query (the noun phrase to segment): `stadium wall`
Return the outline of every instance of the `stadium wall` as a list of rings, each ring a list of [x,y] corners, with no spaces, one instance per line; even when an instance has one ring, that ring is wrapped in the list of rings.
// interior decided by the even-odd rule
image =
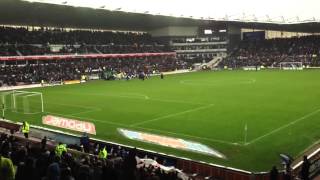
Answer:
[[[152,30],[147,33],[151,34],[154,37],[176,37],[183,36],[181,37],[192,36],[196,36],[198,35],[198,31],[199,27],[195,26],[169,26],[167,27],[161,28]]]
[[[228,49],[231,50],[238,46],[238,45],[241,41],[241,27],[239,26],[232,25],[228,25],[228,34],[229,44]]]

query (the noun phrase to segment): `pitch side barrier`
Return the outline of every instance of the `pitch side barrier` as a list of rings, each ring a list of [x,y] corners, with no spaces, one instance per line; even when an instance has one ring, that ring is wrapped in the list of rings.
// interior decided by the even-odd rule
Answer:
[[[169,154],[161,153],[153,151],[140,148],[137,147],[138,155],[152,157],[156,157],[159,159],[164,159],[168,162],[173,165],[177,168],[182,170],[186,173],[191,174],[197,179],[206,178],[213,178],[227,180],[269,180],[269,172],[252,172],[234,168],[225,166],[198,161],[192,160],[190,159]],[[35,138],[41,139],[45,136],[47,136],[47,139],[53,141],[58,142],[62,142],[68,144],[74,144],[79,145],[81,136],[74,134],[52,129],[39,126],[31,125],[30,130],[30,137]],[[109,151],[112,147],[116,148],[120,147],[127,150],[135,148],[135,147],[104,140],[94,138],[90,138],[90,142],[92,146],[96,143],[103,144],[107,145]],[[13,132],[17,131],[21,128],[22,124],[8,120],[0,120],[0,127],[7,129]]]
[[[24,89],[37,88],[43,87],[58,86],[63,85],[78,84],[86,82],[87,81],[79,80],[70,80],[66,81],[63,81],[62,83],[59,81],[52,83],[47,83],[43,84],[43,85],[39,83],[35,84],[29,84],[13,86],[4,86],[0,87],[0,92],[3,91],[7,91]],[[162,73],[165,75],[183,74],[186,73],[195,72],[197,71],[186,69],[182,69],[178,70],[166,72]],[[91,80],[98,80],[99,78],[100,77],[91,76]],[[158,76],[161,74],[159,73],[155,74],[151,74],[151,76]],[[90,74],[89,77],[90,79]]]
[[[308,158],[310,163],[309,176],[310,179],[313,179],[319,176],[320,176],[320,146],[317,147],[312,149],[305,153],[305,156],[306,154]],[[294,176],[298,177],[302,167],[303,161],[302,157],[298,158],[292,167],[292,171],[294,175]]]

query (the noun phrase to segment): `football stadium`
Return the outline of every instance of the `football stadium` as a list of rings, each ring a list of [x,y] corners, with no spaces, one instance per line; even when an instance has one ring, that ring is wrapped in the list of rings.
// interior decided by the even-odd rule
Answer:
[[[1,105],[0,136],[0,180],[38,179],[71,180],[179,180],[258,180],[319,179],[320,168],[320,91],[320,15],[316,9],[320,4],[314,0],[273,2],[262,4],[247,0],[222,2],[202,0],[198,2],[184,2],[179,0],[150,2],[145,0],[120,1],[44,0],[0,0],[0,101]]]

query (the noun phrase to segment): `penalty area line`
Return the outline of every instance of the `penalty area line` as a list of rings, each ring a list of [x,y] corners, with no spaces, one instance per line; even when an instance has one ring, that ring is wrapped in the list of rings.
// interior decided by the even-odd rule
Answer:
[[[245,144],[245,145],[249,145],[254,143],[262,139],[279,131],[297,123],[310,117],[320,112],[320,108],[316,110],[301,117],[287,124],[273,130],[268,133],[265,134],[261,136],[256,138]]]
[[[232,145],[237,146],[242,146],[242,144],[230,142],[228,141],[221,140],[210,138],[201,137],[187,134],[182,133],[178,133],[167,131],[159,130],[150,128],[138,127],[133,127],[135,128],[144,130],[148,130],[150,131],[163,133],[175,135],[182,136],[190,138],[198,139],[217,143]]]
[[[202,106],[197,108],[193,108],[188,110],[176,113],[170,114],[163,116],[155,118],[140,122],[129,125],[131,126],[129,127],[133,127],[148,123],[160,120],[165,119],[172,117],[178,116],[180,115],[189,113],[197,111],[204,109],[206,109],[213,106],[215,104],[209,104],[211,105]]]
[[[198,103],[185,101],[175,100],[165,99],[153,98],[148,96],[144,94],[133,93],[117,94],[112,94],[108,93],[104,94],[100,93],[64,93],[62,94],[80,95],[88,95],[97,96],[108,97],[119,98],[132,99],[146,101],[154,101],[163,102],[176,103],[183,104],[200,105],[208,105],[208,103]],[[54,93],[57,94],[61,94],[63,93],[57,92]]]
[[[188,138],[192,138],[202,140],[209,141],[211,142],[224,144],[236,146],[242,146],[242,144],[225,141],[216,139],[201,137],[196,136],[187,134],[170,132],[169,131],[159,130],[149,128],[137,127],[133,127],[129,125],[125,124],[118,123],[112,122],[105,120],[100,120],[92,118],[81,117],[72,115],[67,115],[58,113],[50,112],[47,111],[44,113],[56,115],[68,118],[76,118],[79,120],[86,120],[100,123],[112,125],[118,127],[116,128],[123,127],[127,128],[132,129],[130,128],[141,130],[146,130],[151,131],[156,133],[157,132],[175,135],[184,137]]]
[[[103,110],[100,108],[96,108],[94,109],[93,109],[85,111],[75,113],[67,114],[68,115],[73,115],[71,116],[82,114],[93,112],[99,111]]]

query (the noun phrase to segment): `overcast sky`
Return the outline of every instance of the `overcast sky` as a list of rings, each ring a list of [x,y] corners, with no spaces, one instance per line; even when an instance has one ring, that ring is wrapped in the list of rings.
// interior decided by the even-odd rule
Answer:
[[[61,4],[65,1],[67,5],[75,5],[85,7],[89,7],[98,8],[103,6],[107,9],[113,10],[118,8],[122,8],[121,10],[132,12],[142,12],[149,11],[149,13],[156,14],[180,16],[183,15],[187,17],[190,16],[196,17],[213,18],[222,18],[228,15],[230,19],[234,19],[246,17],[246,19],[252,19],[255,17],[261,20],[267,20],[266,15],[269,15],[270,18],[274,20],[281,20],[282,15],[286,20],[295,21],[297,16],[301,20],[312,19],[314,16],[318,21],[320,18],[320,13],[319,9],[320,5],[320,0],[266,0],[262,1],[256,0],[220,0],[222,1],[214,0],[27,0],[29,1],[48,2],[50,3]]]

